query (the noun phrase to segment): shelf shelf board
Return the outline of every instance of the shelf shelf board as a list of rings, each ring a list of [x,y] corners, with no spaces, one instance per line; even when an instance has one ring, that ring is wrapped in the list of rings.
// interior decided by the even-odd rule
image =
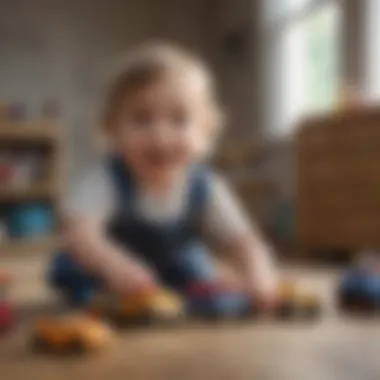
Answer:
[[[46,237],[35,238],[17,239],[11,239],[1,242],[0,243],[0,257],[23,256],[27,257],[31,255],[45,255],[53,252],[57,247],[59,243],[59,240],[57,236],[50,236]]]
[[[20,187],[4,186],[0,185],[0,202],[24,201],[31,200],[56,199],[60,196],[55,186],[48,184],[39,184],[26,187]]]
[[[9,141],[37,143],[40,142],[50,142],[50,143],[58,141],[60,136],[60,130],[56,124],[52,122],[36,122],[32,123],[16,122],[0,122],[0,141]]]

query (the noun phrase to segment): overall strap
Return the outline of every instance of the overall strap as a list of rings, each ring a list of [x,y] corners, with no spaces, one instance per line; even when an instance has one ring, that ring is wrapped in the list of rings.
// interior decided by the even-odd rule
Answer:
[[[189,207],[189,212],[192,219],[198,224],[203,217],[206,210],[209,199],[210,194],[211,180],[211,173],[209,168],[205,166],[198,165],[193,168],[190,185],[190,198],[188,203]]]
[[[207,166],[197,165],[192,168],[189,185],[190,187],[187,214],[191,221],[195,221],[198,226],[200,220],[203,216],[207,206],[210,190],[211,179],[210,170]],[[121,158],[117,157],[111,157],[109,160],[109,168],[118,194],[119,202],[122,206],[127,207],[133,214],[133,200],[135,196],[135,190],[131,174]]]
[[[134,192],[134,188],[132,179],[131,174],[121,158],[116,156],[109,157],[108,166],[119,200],[119,204],[125,206],[131,206],[131,199]]]

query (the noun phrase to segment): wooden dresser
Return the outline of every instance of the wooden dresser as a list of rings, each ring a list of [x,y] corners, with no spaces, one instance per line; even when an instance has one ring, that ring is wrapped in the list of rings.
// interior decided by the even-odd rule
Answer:
[[[353,250],[370,249],[380,249],[380,107],[364,108],[305,119],[298,131],[296,139],[296,182],[297,228],[299,240],[302,248],[345,249]]]

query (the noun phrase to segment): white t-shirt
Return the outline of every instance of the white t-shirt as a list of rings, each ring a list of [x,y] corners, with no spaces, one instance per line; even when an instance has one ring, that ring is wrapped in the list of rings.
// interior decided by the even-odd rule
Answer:
[[[95,167],[84,176],[73,193],[69,198],[64,210],[67,215],[85,217],[102,224],[107,222],[117,208],[117,195],[111,174],[103,163]],[[213,173],[210,183],[209,201],[206,207],[204,226],[206,232],[221,241],[226,242],[250,231],[250,224],[239,203],[232,194],[225,180]],[[146,219],[157,222],[177,219],[186,208],[188,197],[186,191],[188,187],[176,186],[171,192],[164,197],[148,192],[139,192],[136,202],[136,206],[140,215]]]

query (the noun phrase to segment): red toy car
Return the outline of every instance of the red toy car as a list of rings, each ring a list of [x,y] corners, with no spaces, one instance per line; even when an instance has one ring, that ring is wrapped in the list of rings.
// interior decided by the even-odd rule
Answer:
[[[14,322],[14,313],[13,308],[8,298],[10,279],[8,274],[0,272],[0,334],[7,331],[13,326]]]

